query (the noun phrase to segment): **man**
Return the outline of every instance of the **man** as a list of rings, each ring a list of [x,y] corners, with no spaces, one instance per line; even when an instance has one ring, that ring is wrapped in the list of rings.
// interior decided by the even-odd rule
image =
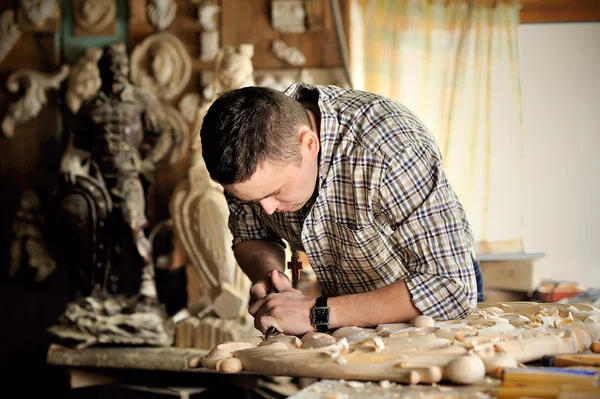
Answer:
[[[252,281],[250,313],[255,317],[255,326],[264,333],[271,326],[285,333],[299,335],[311,330],[325,330],[349,325],[366,326],[407,321],[422,313],[442,320],[466,316],[476,307],[478,266],[472,254],[473,240],[464,212],[444,173],[441,156],[433,138],[420,121],[405,107],[386,98],[368,93],[329,86],[313,86],[299,83],[291,86],[284,94],[267,88],[249,87],[225,93],[213,103],[204,119],[201,131],[203,156],[212,179],[223,185],[229,205],[234,252],[240,266]],[[305,250],[325,296],[316,301],[291,288],[288,280],[278,273],[285,267],[282,239],[288,240],[293,250]]]

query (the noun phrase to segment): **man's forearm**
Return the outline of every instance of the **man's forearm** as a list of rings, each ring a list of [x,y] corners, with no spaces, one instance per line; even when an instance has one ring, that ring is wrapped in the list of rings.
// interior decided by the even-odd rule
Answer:
[[[344,326],[375,326],[379,324],[406,322],[421,314],[412,302],[410,294],[405,282],[401,280],[382,288],[369,292],[329,298],[328,303],[331,310],[331,328],[338,328]]]
[[[253,283],[265,277],[271,270],[276,269],[282,272],[284,271],[285,253],[283,247],[276,242],[263,240],[252,240],[241,242],[234,247],[234,254],[239,265],[244,273],[249,277]]]

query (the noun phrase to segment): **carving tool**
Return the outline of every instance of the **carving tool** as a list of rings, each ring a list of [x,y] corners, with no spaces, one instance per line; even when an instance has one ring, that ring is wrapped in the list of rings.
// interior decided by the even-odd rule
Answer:
[[[598,381],[599,374],[593,371],[561,368],[504,368],[501,373],[501,377],[504,384],[543,385],[559,385],[564,384],[586,386],[596,386]]]
[[[563,355],[559,355],[551,356],[553,355],[544,356],[541,361],[543,366],[550,367],[557,367],[580,366],[600,367],[600,354],[567,354]]]

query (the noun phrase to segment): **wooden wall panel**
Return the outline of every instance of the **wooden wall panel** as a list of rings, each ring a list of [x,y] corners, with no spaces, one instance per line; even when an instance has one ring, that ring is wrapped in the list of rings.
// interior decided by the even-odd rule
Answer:
[[[329,0],[324,0],[325,8],[325,26],[323,30],[295,34],[278,32],[271,27],[270,16],[270,0],[221,0],[222,4],[221,29],[222,44],[235,44],[248,43],[253,44],[255,48],[255,54],[253,61],[255,69],[296,68],[280,61],[270,53],[271,40],[280,39],[290,46],[296,47],[306,56],[307,60],[305,67],[342,67],[342,61],[339,54],[332,13]],[[339,0],[340,7],[346,35],[348,39],[349,25],[349,0]]]
[[[596,0],[519,0],[522,7],[520,14],[521,23],[525,24],[532,23],[550,23],[573,22],[600,22],[600,1]]]

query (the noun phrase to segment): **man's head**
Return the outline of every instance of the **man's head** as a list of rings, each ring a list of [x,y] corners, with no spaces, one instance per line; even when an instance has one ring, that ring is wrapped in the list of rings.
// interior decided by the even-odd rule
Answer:
[[[128,83],[129,65],[128,57],[124,43],[114,43],[104,48],[103,56],[98,60],[98,65],[102,82],[102,90],[108,93],[112,92],[116,94],[121,93]]]
[[[240,200],[259,202],[267,213],[299,210],[310,198],[314,192],[318,171],[319,136],[316,126],[311,127],[311,121],[304,107],[297,101],[276,90],[260,87],[248,87],[224,93],[212,105],[204,118],[201,130],[202,154],[212,179],[223,185],[225,189]]]

